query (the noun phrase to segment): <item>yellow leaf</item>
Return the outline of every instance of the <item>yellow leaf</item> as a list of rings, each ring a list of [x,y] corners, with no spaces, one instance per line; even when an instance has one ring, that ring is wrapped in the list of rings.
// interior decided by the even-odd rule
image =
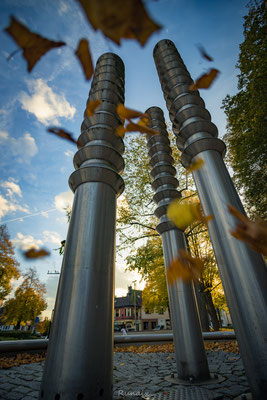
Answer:
[[[209,88],[219,73],[219,70],[215,69],[210,69],[210,71],[208,73],[204,74],[197,79],[196,82],[189,86],[189,90],[197,90],[200,88],[206,89]]]
[[[159,134],[158,131],[152,129],[146,126],[143,126],[139,124],[136,124],[131,121],[126,127],[126,132],[136,132],[145,133],[149,135],[152,135]]]
[[[168,219],[172,221],[179,229],[183,230],[185,229],[194,222],[198,220],[200,212],[199,209],[200,208],[199,203],[181,203],[179,199],[178,201],[177,199],[173,201],[172,201],[168,207],[167,211],[167,215]]]
[[[204,264],[202,260],[197,258],[193,258],[189,253],[184,250],[179,250],[179,256],[171,262],[167,268],[166,277],[167,275],[167,280],[170,285],[174,284],[178,279],[182,280],[186,283],[190,282],[192,279],[196,279],[200,277],[202,272],[204,268]]]
[[[36,258],[40,258],[45,257],[50,255],[50,253],[45,249],[36,250],[35,248],[32,248],[24,252],[24,256],[29,259]]]
[[[187,173],[191,173],[191,172],[199,169],[204,165],[204,161],[200,158],[196,158],[196,159],[187,169]]]
[[[90,117],[94,115],[95,111],[100,105],[102,102],[102,100],[94,100],[92,101],[91,101],[87,104],[86,111],[87,116]]]
[[[117,109],[117,113],[120,118],[124,120],[125,119],[129,119],[141,117],[146,117],[146,114],[143,114],[142,112],[127,108],[122,104],[118,104]]]
[[[125,365],[125,363],[120,363],[120,365]]]
[[[184,230],[190,225],[195,222],[199,221],[200,222],[206,223],[213,219],[213,215],[205,216],[202,214],[201,207],[199,203],[181,203],[181,200],[176,199],[169,204],[167,211],[167,215],[168,219],[174,223],[179,229]]]
[[[24,25],[18,21],[13,17],[11,17],[11,22],[9,26],[5,30],[14,40],[23,51],[23,55],[27,62],[28,66],[28,72],[30,72],[39,60],[45,53],[53,48],[64,46],[66,44],[63,42],[57,42],[49,40],[43,37],[38,34],[32,32]]]
[[[122,137],[122,139],[125,135],[126,130],[125,129],[123,125],[119,125],[116,129],[115,133],[117,134],[115,135]]]
[[[88,80],[92,77],[94,70],[91,56],[89,48],[89,44],[87,40],[83,38],[83,39],[80,40],[78,47],[75,53],[75,54],[78,58],[82,66],[86,80]]]
[[[153,32],[162,28],[152,20],[148,14],[143,4],[142,0],[117,0],[113,2],[109,0],[78,0],[83,9],[86,16],[89,22],[95,30],[100,29],[104,35],[119,45],[122,38],[135,39],[143,46]]]

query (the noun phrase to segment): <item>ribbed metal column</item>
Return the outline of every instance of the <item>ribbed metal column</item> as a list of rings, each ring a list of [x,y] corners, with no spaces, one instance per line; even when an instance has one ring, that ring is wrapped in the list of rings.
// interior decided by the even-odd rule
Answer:
[[[205,109],[205,105],[198,92],[189,90],[192,80],[177,50],[172,42],[168,40],[162,40],[154,47],[154,57],[163,91],[173,124],[173,130],[177,137],[177,146],[182,152],[182,164],[186,167],[198,157],[204,161],[203,168],[193,172],[194,179],[202,207],[205,215],[214,214],[214,219],[208,223],[209,232],[220,273],[242,357],[255,400],[265,398],[267,391],[267,270],[263,257],[252,250],[242,242],[232,237],[230,231],[234,229],[236,222],[234,217],[229,214],[227,206],[231,204],[239,210],[244,213],[243,207],[222,158],[225,151],[225,144],[217,136],[217,128],[211,121],[209,112]]]
[[[175,198],[179,198],[182,195],[176,189],[180,182],[175,178],[176,170],[172,165],[173,161],[168,135],[162,110],[157,107],[151,107],[145,112],[149,115],[150,121],[150,127],[158,131],[160,135],[156,135],[148,137],[147,145],[149,150],[151,173],[153,180],[152,186],[155,191],[153,199],[158,205],[155,211],[155,215],[160,219],[157,229],[162,238],[165,267],[167,269],[171,261],[177,257],[180,249],[186,249],[186,242],[184,233],[173,225],[168,219],[166,214],[169,203]],[[168,290],[173,331],[178,378],[185,380],[204,380],[208,379],[210,375],[202,336],[201,328],[193,284],[179,280],[173,285],[168,285]]]
[[[118,195],[122,193],[124,186],[123,180],[119,174],[124,169],[124,163],[121,155],[124,150],[123,140],[115,135],[115,129],[120,122],[116,112],[116,105],[124,102],[124,66],[122,60],[112,52],[101,56],[97,63],[88,101],[99,99],[103,101],[93,117],[84,117],[79,140],[82,146],[74,156],[74,164],[76,171],[70,176],[69,184],[74,193],[74,201],[65,250],[56,302],[54,317],[39,399],[53,400],[112,399],[113,367],[114,275],[116,200]]]

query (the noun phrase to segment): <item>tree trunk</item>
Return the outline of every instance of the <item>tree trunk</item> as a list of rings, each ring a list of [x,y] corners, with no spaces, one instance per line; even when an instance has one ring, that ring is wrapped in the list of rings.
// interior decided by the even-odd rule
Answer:
[[[220,327],[220,324],[217,315],[216,310],[213,303],[212,298],[210,291],[207,290],[203,293],[205,294],[207,309],[210,316],[214,331],[218,331]]]
[[[20,328],[21,321],[19,320],[15,326],[15,330],[19,330]]]
[[[203,332],[208,332],[210,331],[209,326],[209,322],[207,310],[206,306],[206,302],[204,293],[203,286],[199,281],[195,281],[194,284],[195,291],[196,297],[199,313],[201,325],[201,328]]]

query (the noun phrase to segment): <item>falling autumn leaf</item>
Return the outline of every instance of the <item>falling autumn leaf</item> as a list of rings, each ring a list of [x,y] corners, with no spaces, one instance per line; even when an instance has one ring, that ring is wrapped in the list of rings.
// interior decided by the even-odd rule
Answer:
[[[197,79],[195,83],[194,83],[189,86],[189,90],[193,90],[192,91],[200,89],[205,89],[209,88],[219,73],[219,70],[215,69],[210,69],[210,71],[208,73],[204,74]]]
[[[95,100],[91,101],[87,104],[86,111],[87,116],[90,117],[94,115],[95,111],[100,105],[101,103],[102,105],[102,100]]]
[[[83,38],[83,39],[80,40],[78,47],[75,53],[75,54],[79,60],[82,66],[86,80],[89,80],[92,76],[94,72],[94,70],[91,56],[89,48],[89,44],[87,40]]]
[[[77,144],[77,142],[73,137],[71,133],[67,132],[64,130],[60,128],[55,127],[51,127],[47,129],[48,131],[49,132],[54,134],[75,144]]]
[[[137,132],[144,133],[150,135],[160,134],[159,133],[159,132],[150,128],[147,126],[142,126],[144,125],[133,123],[132,121],[125,127],[126,132]]]
[[[203,58],[207,59],[206,60],[211,62],[214,61],[212,57],[208,55],[206,51],[202,45],[198,45],[198,48]]]
[[[45,249],[36,250],[35,248],[31,248],[23,253],[26,258],[28,259],[32,259],[45,257],[50,255],[50,253]]]
[[[83,9],[86,16],[92,27],[96,30],[100,29],[104,35],[119,45],[122,38],[131,39],[136,39],[143,47],[153,32],[162,28],[152,20],[148,14],[143,4],[142,0],[121,0],[117,0],[113,2],[109,0],[77,0]]]
[[[124,120],[127,119],[137,118],[142,117],[147,117],[147,115],[143,113],[142,112],[127,108],[122,104],[118,104],[117,109],[117,113],[120,118]]]
[[[192,279],[196,279],[200,277],[202,272],[204,268],[204,264],[202,260],[198,258],[193,258],[188,252],[184,250],[179,250],[179,256],[171,262],[167,268],[166,273],[167,280],[170,285],[174,284],[178,279],[182,280],[186,283],[190,282]]]
[[[198,221],[205,223],[209,222],[213,217],[212,215],[208,216],[204,216],[202,213],[200,203],[181,203],[180,199],[175,199],[169,204],[167,211],[167,215],[168,219],[172,221],[179,229],[183,230],[193,223]]]
[[[10,24],[5,30],[14,40],[23,51],[23,55],[27,62],[28,66],[28,72],[30,72],[42,56],[48,51],[54,48],[60,47],[66,44],[63,42],[58,42],[52,41],[43,37],[38,34],[32,32],[24,25],[18,21],[12,16]]]
[[[242,241],[255,251],[264,255],[267,256],[267,222],[260,220],[256,221],[252,221],[239,211],[232,205],[228,205],[228,209],[231,215],[233,215],[238,221],[238,222],[235,228],[230,234],[237,239]]]
[[[204,161],[200,158],[196,158],[194,162],[187,168],[187,173],[191,173],[192,171],[199,170],[204,165]]]
[[[116,129],[115,134],[116,132],[116,135],[123,138],[125,135],[126,130],[123,125],[119,125]]]

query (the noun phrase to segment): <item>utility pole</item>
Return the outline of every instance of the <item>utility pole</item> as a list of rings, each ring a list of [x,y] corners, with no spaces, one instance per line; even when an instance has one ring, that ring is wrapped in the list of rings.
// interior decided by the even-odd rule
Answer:
[[[135,331],[137,331],[136,318],[136,280],[133,281],[134,287],[134,321],[135,321],[134,323],[135,327]]]

